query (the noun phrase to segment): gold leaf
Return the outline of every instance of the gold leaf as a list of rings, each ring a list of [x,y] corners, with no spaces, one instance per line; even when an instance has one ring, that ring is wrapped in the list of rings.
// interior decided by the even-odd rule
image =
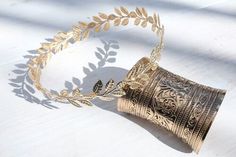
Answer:
[[[64,49],[68,47],[68,42],[66,41],[62,43],[62,49]]]
[[[147,25],[147,21],[143,21],[141,24],[141,25],[144,29]]]
[[[101,28],[101,25],[97,25],[94,29],[95,32],[100,32]]]
[[[133,18],[137,17],[137,14],[133,11],[131,12],[130,12],[129,16]]]
[[[160,18],[158,14],[157,18],[157,22],[159,27],[161,26],[160,22]]]
[[[135,25],[139,25],[141,21],[140,18],[137,17],[134,22]]]
[[[30,79],[34,81],[36,78],[36,77],[32,69],[31,68],[28,72],[28,74],[30,78]]]
[[[77,107],[81,107],[81,105],[78,105],[80,104],[75,101],[71,99],[67,99],[68,101],[68,102]]]
[[[103,29],[104,31],[108,31],[110,27],[110,23],[108,22],[106,22]]]
[[[118,89],[123,89],[121,88],[125,87],[126,83],[123,81],[119,81],[121,82],[118,82],[116,86]]]
[[[86,29],[85,28],[87,27],[87,23],[83,22],[79,22],[79,24],[80,28]]]
[[[82,99],[84,100],[77,100],[81,103],[89,106],[92,106],[92,103],[88,100]]]
[[[158,52],[157,47],[159,47],[159,45],[153,49],[150,56],[151,62],[155,62],[159,57],[159,56]]]
[[[57,35],[63,38],[66,38],[67,37],[67,33],[65,32],[58,32]]]
[[[111,79],[106,83],[105,88],[105,92],[111,90],[113,88],[114,84],[114,80]]]
[[[73,32],[73,37],[75,41],[79,41],[80,39],[80,33]]]
[[[104,19],[107,19],[109,17],[104,13],[99,13],[99,16]]]
[[[121,6],[120,8],[122,12],[126,15],[130,14],[129,13],[129,12],[126,8]]]
[[[156,25],[157,23],[157,17],[155,12],[153,16],[154,22]]]
[[[158,36],[160,36],[161,32],[161,30],[159,29],[157,29],[156,34]]]
[[[66,89],[62,89],[64,90],[61,90],[60,95],[65,97],[68,96],[69,93],[68,92]]]
[[[116,90],[112,92],[112,95],[116,97],[120,97],[126,94],[124,90]]]
[[[114,26],[119,26],[121,21],[121,20],[122,19],[118,18],[114,20]]]
[[[83,32],[82,39],[85,39],[89,37],[89,35],[90,31],[88,29]]]
[[[152,30],[154,33],[156,29],[156,25],[154,23],[152,26]]]
[[[121,11],[119,9],[115,8],[114,9],[116,14],[120,15],[121,16],[122,16]]]
[[[74,33],[81,33],[81,29],[76,25],[71,27],[73,28],[72,29]]]
[[[116,15],[112,14],[108,16],[109,21],[110,20],[114,20],[116,17]]]
[[[55,35],[53,39],[55,42],[60,42],[64,39],[60,37],[61,36]]]
[[[46,53],[45,49],[41,48],[40,48],[36,50],[38,51],[37,52],[40,54]]]
[[[129,23],[129,19],[127,18],[125,18],[122,22],[121,24],[124,26],[128,24]]]
[[[42,48],[46,50],[49,50],[50,48],[50,43],[41,43]]]
[[[93,92],[97,94],[102,90],[103,84],[101,80],[98,80],[96,84],[95,84],[93,88]]]
[[[145,17],[149,16],[148,15],[146,10],[144,9],[146,8],[142,8],[142,12]]]
[[[84,99],[82,100],[90,100],[94,98],[97,97],[97,94],[93,93],[91,93],[87,95],[83,95],[83,97]]]
[[[81,96],[82,95],[79,89],[80,88],[77,88],[73,90],[72,93],[73,96]]]
[[[42,88],[40,84],[41,83],[35,82],[34,83],[34,84],[36,88],[36,89],[41,90],[42,90]]]
[[[91,22],[88,24],[88,28],[93,28],[97,25],[96,24],[95,22]]]
[[[101,22],[102,20],[97,16],[93,16],[93,20],[97,22]]]
[[[142,16],[142,12],[141,12],[140,8],[136,8],[135,10],[138,15],[141,16]]]
[[[153,17],[150,16],[149,15],[148,20],[152,25],[154,21],[153,22]]]

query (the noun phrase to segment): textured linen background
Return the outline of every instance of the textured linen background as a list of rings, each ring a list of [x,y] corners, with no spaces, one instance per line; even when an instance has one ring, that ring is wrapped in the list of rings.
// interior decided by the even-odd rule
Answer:
[[[125,114],[116,112],[116,101],[108,102],[94,101],[96,106],[77,108],[69,104],[63,104],[49,101],[33,88],[31,82],[27,77],[26,59],[35,54],[35,49],[39,47],[40,43],[50,39],[59,30],[67,31],[78,21],[89,21],[90,17],[100,12],[108,13],[112,12],[114,7],[125,6],[130,10],[138,6],[145,7],[150,14],[155,11],[160,14],[161,21],[165,26],[165,46],[160,64],[163,68],[197,82],[219,88],[227,89],[227,93],[220,109],[198,156],[209,157],[216,156],[236,156],[236,127],[235,123],[236,103],[236,54],[235,50],[236,36],[236,2],[232,0],[204,0],[196,1],[180,0],[176,1],[172,0],[132,0],[128,1],[120,0],[101,1],[95,0],[88,0],[84,1],[76,0],[2,0],[0,4],[0,104],[0,157],[50,157],[54,156],[61,157],[119,157],[123,156],[127,157],[186,156],[197,156],[184,144],[171,134],[160,128],[156,127],[142,119]],[[93,84],[100,78],[105,82],[112,77],[117,81],[121,80],[136,61],[143,56],[148,56],[152,48],[157,40],[148,28],[144,29],[129,25],[129,27],[112,28],[110,32],[97,34],[87,41],[74,45],[63,53],[57,54],[43,71],[42,84],[51,89],[59,90],[65,87],[69,89],[78,86],[87,90],[91,90]],[[101,56],[102,51],[107,52],[107,56]]]

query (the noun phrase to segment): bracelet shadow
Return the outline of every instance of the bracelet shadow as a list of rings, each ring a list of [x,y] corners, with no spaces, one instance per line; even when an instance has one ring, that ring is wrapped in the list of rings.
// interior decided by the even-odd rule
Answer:
[[[87,75],[81,80],[76,77],[72,77],[71,81],[67,80],[64,84],[65,88],[70,92],[75,88],[79,88],[85,93],[91,91],[93,84],[97,82],[98,78],[105,82],[109,81],[111,75],[116,82],[122,81],[126,74],[127,74],[128,70],[118,67],[106,67],[106,63],[116,63],[116,57],[119,46],[118,42],[113,40],[105,41],[107,40],[101,40],[103,47],[97,47],[95,53],[96,58],[98,59],[98,63],[88,63],[88,65],[83,67],[83,72]],[[116,106],[117,100],[106,102],[96,99],[93,102],[95,106],[107,111],[112,112],[121,116],[135,123],[146,130],[156,138],[163,143],[176,150],[185,153],[189,153],[193,151],[188,145],[181,141],[178,137],[174,135],[170,132],[160,127],[158,127],[154,124],[135,116],[131,116],[130,114],[126,113],[118,112]],[[30,50],[27,55],[23,56],[27,61],[25,63],[15,64],[15,68],[12,72],[14,73],[16,77],[9,79],[9,83],[13,88],[12,92],[18,97],[22,98],[29,102],[41,105],[49,109],[58,109],[58,106],[52,105],[50,99],[46,98],[41,98],[35,95],[36,90],[33,85],[33,83],[28,74],[28,69],[27,64],[31,58],[38,55],[36,50]],[[51,90],[51,93],[58,94],[56,90]]]

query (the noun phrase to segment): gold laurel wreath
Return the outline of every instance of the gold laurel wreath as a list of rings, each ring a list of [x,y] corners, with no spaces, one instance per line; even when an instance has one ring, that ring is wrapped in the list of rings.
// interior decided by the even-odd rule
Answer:
[[[29,69],[28,73],[34,84],[37,89],[50,99],[64,103],[68,102],[76,106],[80,106],[80,103],[88,105],[92,105],[91,100],[97,98],[108,101],[113,99],[115,97],[119,97],[125,95],[124,87],[128,84],[132,89],[141,88],[144,84],[138,83],[141,81],[136,81],[141,79],[143,82],[147,82],[148,78],[147,71],[154,70],[157,66],[156,61],[159,61],[160,57],[160,52],[163,47],[163,43],[164,27],[160,22],[159,16],[155,12],[151,17],[144,8],[137,8],[133,11],[129,11],[124,7],[114,9],[115,13],[107,14],[103,13],[99,13],[98,16],[93,16],[93,21],[88,23],[80,22],[74,26],[71,31],[65,32],[60,32],[55,35],[52,41],[46,43],[42,43],[40,48],[37,50],[39,55],[31,59],[28,65]],[[112,21],[114,26],[120,26],[118,25],[127,26],[132,18],[134,21],[134,25],[141,25],[144,29],[149,24],[151,24],[151,28],[154,33],[158,36],[160,36],[160,42],[154,48],[151,53],[150,58],[151,63],[142,67],[137,67],[132,70],[124,80],[115,84],[114,80],[110,80],[105,84],[105,88],[103,90],[103,84],[101,80],[100,80],[95,84],[91,93],[87,94],[82,94],[79,88],[73,89],[71,93],[70,93],[65,89],[58,94],[51,93],[48,89],[44,88],[40,83],[41,71],[46,65],[50,58],[55,54],[59,52],[68,47],[69,44],[77,41],[81,41],[89,37],[90,31],[98,32],[102,31],[107,31],[111,28]]]

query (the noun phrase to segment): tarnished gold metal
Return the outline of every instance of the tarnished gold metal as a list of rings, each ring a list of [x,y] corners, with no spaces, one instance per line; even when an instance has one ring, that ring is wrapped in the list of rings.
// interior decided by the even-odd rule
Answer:
[[[81,104],[92,105],[91,100],[97,98],[108,101],[118,96],[118,110],[124,112],[130,113],[146,119],[169,130],[181,138],[193,148],[197,152],[198,152],[214,118],[222,101],[225,94],[225,90],[216,89],[202,85],[196,83],[176,75],[158,66],[157,62],[160,58],[160,53],[163,47],[164,26],[160,22],[160,17],[155,13],[149,15],[145,8],[140,8],[130,11],[124,7],[114,8],[114,13],[106,14],[100,12],[97,16],[93,16],[93,20],[87,23],[83,22],[76,24],[71,31],[65,32],[60,32],[55,35],[51,41],[41,44],[37,55],[29,60],[28,65],[29,69],[28,74],[36,88],[44,94],[48,98],[59,102],[68,103],[78,106]],[[118,26],[125,26],[132,21],[136,25],[144,28],[149,25],[153,33],[160,37],[159,43],[156,44],[149,58],[142,58],[129,72],[126,78],[120,82],[115,84],[112,79],[107,82],[104,88],[101,79],[95,84],[91,93],[85,94],[81,93],[78,87],[69,92],[66,88],[59,93],[54,93],[42,86],[40,81],[42,69],[45,67],[52,56],[66,48],[71,44],[88,38],[91,32],[109,31],[111,25]]]
[[[223,100],[226,91],[202,85],[189,80],[174,74],[158,66],[155,70],[150,70],[145,72],[149,77],[149,79],[143,82],[142,80],[136,80],[142,84],[143,84],[142,88],[134,88],[128,84],[124,89],[127,94],[119,98],[117,106],[119,111],[129,113],[146,119],[172,132],[182,139],[185,142],[190,145],[195,152],[199,152],[201,146],[212,123],[215,116]],[[148,58],[141,58],[129,72],[127,76],[128,78],[133,76],[141,68],[149,64],[151,60]]]

